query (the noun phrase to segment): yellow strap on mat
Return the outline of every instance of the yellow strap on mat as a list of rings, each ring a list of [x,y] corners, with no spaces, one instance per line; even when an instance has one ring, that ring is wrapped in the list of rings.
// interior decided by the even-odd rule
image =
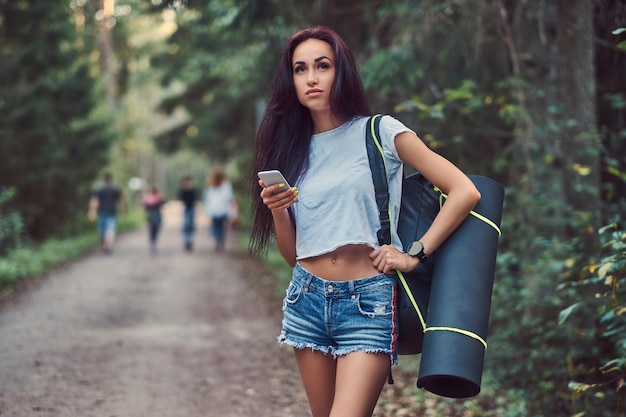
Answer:
[[[475,333],[465,330],[457,328],[440,326],[426,327],[425,320],[417,303],[414,297],[402,272],[396,271],[401,283],[405,290],[410,300],[412,305],[416,312],[421,323],[423,332],[425,333],[429,331],[447,331],[459,333],[474,339],[477,340],[484,345],[485,349],[487,349],[487,342],[481,337]]]
[[[477,340],[483,344],[486,350],[487,348],[487,342],[481,337],[475,333],[465,330],[457,328],[440,326],[432,326],[434,327],[429,327],[424,330],[425,333],[429,331],[447,331],[459,333],[469,337]]]

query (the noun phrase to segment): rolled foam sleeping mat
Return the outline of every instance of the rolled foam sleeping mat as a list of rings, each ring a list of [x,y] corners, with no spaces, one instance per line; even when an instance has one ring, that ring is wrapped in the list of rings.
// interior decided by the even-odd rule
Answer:
[[[496,259],[504,197],[504,188],[493,180],[482,176],[468,175],[481,194],[481,199],[474,209],[483,219],[471,214],[436,252],[436,262],[434,266],[432,284],[417,386],[439,395],[452,398],[468,398],[477,395],[480,391],[495,270]]]

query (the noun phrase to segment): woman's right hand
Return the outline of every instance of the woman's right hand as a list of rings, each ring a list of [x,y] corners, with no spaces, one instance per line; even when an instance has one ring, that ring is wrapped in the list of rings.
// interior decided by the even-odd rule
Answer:
[[[266,186],[262,180],[259,180],[259,184],[262,188],[260,196],[264,204],[272,211],[280,210],[284,210],[290,207],[298,198],[298,191],[297,187],[285,188],[283,191],[275,192],[281,189],[285,184],[277,184]]]

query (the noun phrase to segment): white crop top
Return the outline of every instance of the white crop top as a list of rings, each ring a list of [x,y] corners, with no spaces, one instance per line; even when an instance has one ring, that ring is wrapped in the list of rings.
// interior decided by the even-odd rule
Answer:
[[[296,247],[297,259],[303,259],[331,252],[340,247],[351,244],[365,244],[374,248],[379,247],[376,232],[380,227],[380,223],[365,141],[365,130],[368,117],[359,117],[332,130],[312,135],[308,170],[298,181],[296,185],[299,191],[298,200],[292,207],[296,225]],[[391,116],[382,116],[380,124],[380,136],[385,155],[390,197],[392,225],[397,225],[400,203],[403,173],[402,164],[394,144],[395,136],[401,132],[413,132],[399,121]],[[393,226],[392,244],[403,252],[401,242]]]

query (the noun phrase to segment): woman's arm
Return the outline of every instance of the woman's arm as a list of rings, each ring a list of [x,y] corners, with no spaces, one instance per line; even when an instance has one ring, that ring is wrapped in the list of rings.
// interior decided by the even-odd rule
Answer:
[[[402,132],[395,137],[395,146],[402,161],[410,165],[449,196],[428,230],[420,239],[424,247],[425,254],[430,255],[445,241],[464,220],[480,199],[480,193],[468,177],[452,163],[427,147],[420,138],[411,132]],[[396,270],[407,272],[416,268],[419,262],[416,258],[400,252],[390,245],[386,245],[373,251],[371,255],[374,265],[381,272],[390,273]]]
[[[480,199],[480,193],[468,177],[459,169],[449,161],[427,147],[421,139],[411,132],[405,132],[396,136],[395,145],[401,159],[418,171],[432,183],[438,187],[448,196],[445,203],[433,222],[431,226],[420,240],[423,244],[427,255],[433,253],[464,220]]]

